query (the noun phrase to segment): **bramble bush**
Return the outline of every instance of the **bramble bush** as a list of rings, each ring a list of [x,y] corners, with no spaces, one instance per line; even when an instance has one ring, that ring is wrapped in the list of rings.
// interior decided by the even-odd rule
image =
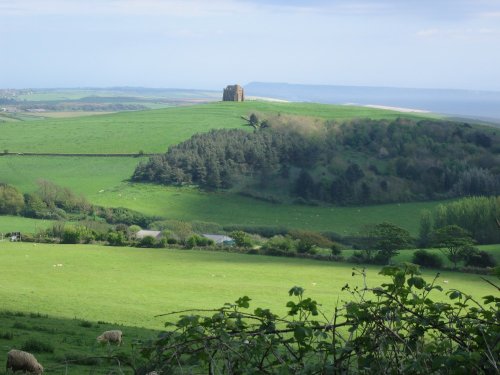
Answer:
[[[280,317],[266,308],[260,307],[250,311],[250,298],[245,296],[232,303],[227,303],[218,309],[188,310],[169,314],[181,314],[176,323],[166,323],[167,330],[156,339],[139,343],[144,363],[135,373],[146,373],[154,370],[160,373],[257,374],[427,374],[435,373],[452,374],[487,374],[499,372],[500,333],[499,288],[493,282],[486,280],[497,294],[484,296],[481,303],[469,295],[453,289],[445,292],[436,282],[439,273],[430,283],[422,278],[416,265],[407,263],[399,266],[386,266],[379,272],[389,280],[378,287],[368,287],[365,270],[353,269],[353,276],[362,277],[363,287],[354,287],[347,284],[342,289],[350,295],[347,301],[339,303],[332,312],[322,311],[319,303],[305,296],[303,288],[295,286],[288,292],[292,299],[286,305],[288,312],[285,317]]]

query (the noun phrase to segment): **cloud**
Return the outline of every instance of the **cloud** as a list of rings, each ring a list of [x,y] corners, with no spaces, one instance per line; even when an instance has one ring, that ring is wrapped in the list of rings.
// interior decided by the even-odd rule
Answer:
[[[500,18],[500,11],[489,11],[485,12],[481,12],[479,15],[484,18]]]
[[[258,7],[252,3],[230,0],[213,0],[209,1],[195,0],[89,0],[85,1],[69,0],[47,0],[43,1],[35,0],[0,0],[0,11],[2,15],[31,15],[35,14],[46,15],[80,15],[84,14],[105,15],[147,15],[170,16],[188,16],[193,17],[210,15],[215,13],[220,14],[240,13],[254,10]]]
[[[467,27],[469,28],[445,29],[434,28],[424,29],[416,32],[416,36],[423,38],[441,37],[456,38],[468,38],[493,36],[499,34],[500,30],[493,28],[489,28],[485,27],[477,28]]]
[[[83,15],[87,14],[102,15],[152,15],[163,16],[196,17],[210,16],[215,14],[219,15],[246,14],[262,12],[267,13],[278,12],[295,13],[323,13],[345,15],[356,15],[377,14],[390,11],[395,7],[385,0],[373,1],[341,1],[313,0],[309,1],[297,0],[284,1],[280,0],[183,0],[88,0],[84,1],[74,0],[0,0],[0,14],[4,16],[9,15]]]
[[[427,29],[421,30],[416,33],[417,36],[422,37],[431,37],[440,34],[440,30],[436,28],[431,28],[433,29]]]

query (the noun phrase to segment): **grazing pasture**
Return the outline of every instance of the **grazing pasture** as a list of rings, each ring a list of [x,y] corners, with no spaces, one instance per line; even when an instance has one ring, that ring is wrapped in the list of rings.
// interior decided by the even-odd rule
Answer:
[[[27,218],[16,216],[10,216],[0,215],[0,239],[2,232],[5,236],[5,234],[11,232],[32,233],[36,233],[40,229],[45,229],[52,225],[52,221],[48,220],[43,220]]]
[[[50,315],[37,313],[35,308],[31,313],[16,311],[0,310],[0,374],[4,374],[7,352],[11,348],[22,348],[33,353],[37,359],[44,367],[45,373],[54,374],[104,374],[117,373],[119,367],[117,361],[105,359],[106,356],[121,353],[133,356],[133,341],[137,339],[146,340],[157,336],[157,332],[143,328],[119,325],[112,322],[101,321],[96,322],[75,318],[57,318]],[[96,337],[104,331],[117,328],[124,332],[124,340],[121,347],[100,345],[96,343]],[[126,374],[133,374],[132,370],[121,363],[121,370]]]
[[[239,103],[220,102],[147,111],[125,112],[103,115],[74,118],[48,119],[39,121],[3,124],[0,136],[0,149],[8,149],[12,152],[89,153],[135,153],[141,151],[148,153],[164,153],[168,146],[185,140],[195,133],[224,128],[237,128],[246,123],[240,116],[247,116],[253,112],[272,114],[284,113],[292,115],[308,116],[323,119],[335,119],[344,120],[358,117],[385,118],[390,119],[403,116],[413,118],[419,115],[360,107],[327,105],[304,103],[284,103],[250,102]],[[19,137],[20,133],[30,135]]]
[[[216,308],[227,302],[232,302],[241,296],[248,295],[252,300],[251,307],[268,307],[284,315],[288,290],[295,285],[305,287],[307,296],[322,302],[324,311],[329,311],[339,302],[349,297],[340,290],[345,284],[362,285],[362,278],[351,276],[352,264],[286,258],[191,250],[118,248],[88,245],[56,245],[25,243],[0,243],[0,303],[3,309],[14,311],[37,312],[57,318],[74,318],[96,321],[102,320],[119,324],[158,329],[162,327],[165,317],[155,318],[157,314],[192,308]],[[441,271],[439,282],[445,288],[457,288],[478,297],[495,292],[477,275]],[[375,286],[385,281],[378,273],[380,267],[371,266],[367,268],[368,285]],[[435,276],[435,271],[425,271],[424,276],[429,279]]]

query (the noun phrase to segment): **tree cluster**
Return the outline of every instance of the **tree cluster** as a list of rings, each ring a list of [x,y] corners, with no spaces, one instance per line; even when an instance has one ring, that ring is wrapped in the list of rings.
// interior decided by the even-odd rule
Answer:
[[[358,204],[445,198],[458,196],[489,195],[500,193],[500,138],[495,129],[483,128],[463,123],[434,120],[417,121],[401,119],[391,121],[363,119],[342,123],[332,122],[308,124],[307,120],[280,122],[272,118],[261,121],[254,115],[247,119],[255,130],[251,132],[240,130],[215,130],[194,136],[181,144],[170,147],[166,154],[152,157],[149,161],[138,166],[133,175],[134,180],[176,185],[195,184],[206,189],[231,189],[255,196],[278,197],[280,191],[300,202],[320,201],[338,204]],[[266,124],[257,126],[251,124]]]
[[[419,237],[419,246],[424,247],[429,246],[431,242],[431,232],[436,229],[451,225],[455,225],[465,229],[476,242],[480,244],[491,244],[500,243],[500,233],[496,219],[500,217],[500,196],[492,196],[490,197],[472,197],[464,198],[448,203],[439,205],[433,212],[425,211],[421,213]]]

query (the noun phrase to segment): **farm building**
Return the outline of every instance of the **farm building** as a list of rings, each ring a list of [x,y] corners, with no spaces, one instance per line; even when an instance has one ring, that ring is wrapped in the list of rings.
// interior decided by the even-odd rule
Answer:
[[[216,245],[234,245],[235,243],[234,239],[230,237],[225,235],[207,234],[202,234],[203,237],[213,240]]]
[[[136,238],[138,239],[142,239],[145,237],[152,237],[158,240],[159,239],[163,236],[162,235],[160,231],[145,230],[141,230],[136,233]]]

